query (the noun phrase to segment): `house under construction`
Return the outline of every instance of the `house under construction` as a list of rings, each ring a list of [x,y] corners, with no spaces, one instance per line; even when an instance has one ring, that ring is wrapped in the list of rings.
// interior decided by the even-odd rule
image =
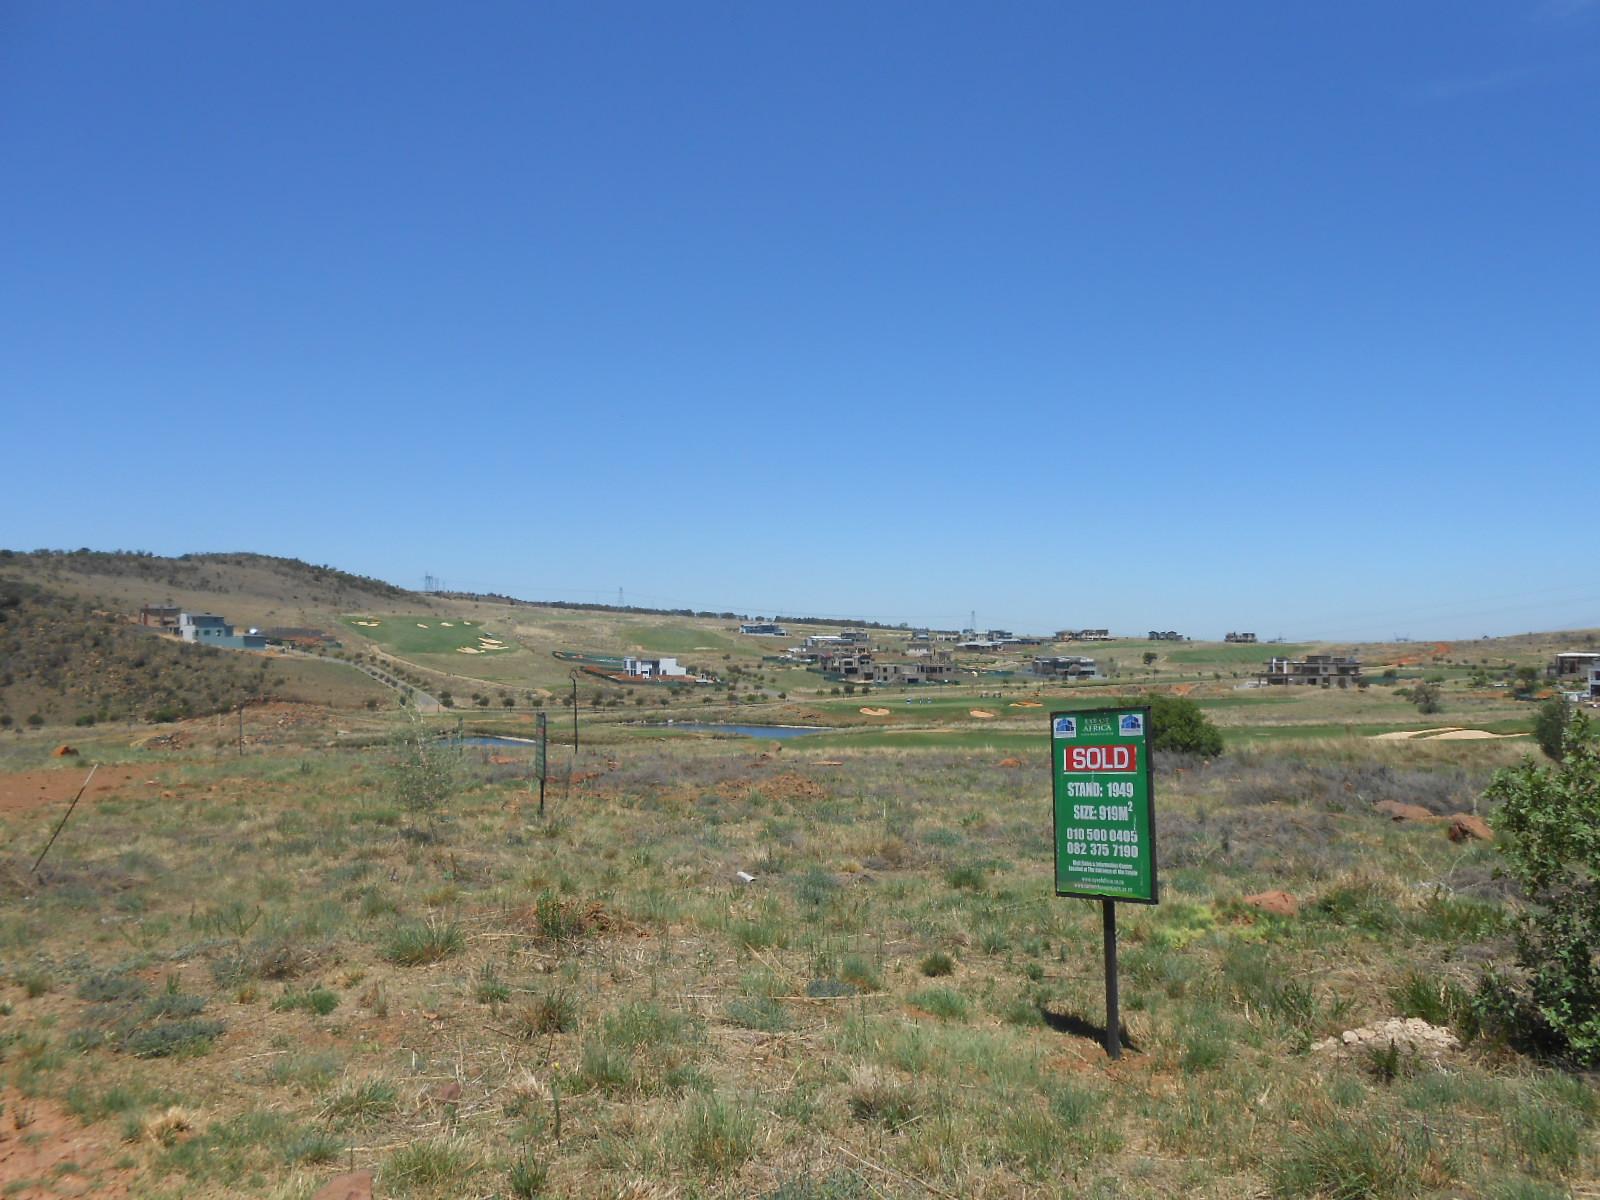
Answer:
[[[1362,665],[1358,659],[1332,655],[1308,655],[1303,660],[1276,656],[1268,660],[1266,670],[1258,675],[1259,680],[1268,685],[1295,685],[1346,688],[1360,679]]]

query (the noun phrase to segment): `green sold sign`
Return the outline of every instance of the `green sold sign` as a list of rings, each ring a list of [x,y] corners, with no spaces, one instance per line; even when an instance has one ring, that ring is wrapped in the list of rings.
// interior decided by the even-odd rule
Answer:
[[[1149,709],[1134,707],[1051,714],[1051,741],[1055,845],[1055,891],[1059,895],[1154,904],[1158,902],[1153,795],[1148,744]]]

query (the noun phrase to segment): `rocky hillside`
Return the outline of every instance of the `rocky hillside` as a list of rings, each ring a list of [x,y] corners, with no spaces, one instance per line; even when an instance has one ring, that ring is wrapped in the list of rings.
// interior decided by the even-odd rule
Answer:
[[[125,617],[79,599],[0,577],[0,729],[36,725],[86,724],[125,719],[160,721],[223,711],[245,700],[300,694],[297,666],[261,656],[187,645],[129,623]]]

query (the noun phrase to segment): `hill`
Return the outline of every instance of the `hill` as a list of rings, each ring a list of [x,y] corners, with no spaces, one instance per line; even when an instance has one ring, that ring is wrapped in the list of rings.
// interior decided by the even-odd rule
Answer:
[[[385,582],[294,559],[247,553],[206,553],[167,558],[143,552],[75,550],[0,551],[0,579],[16,579],[54,593],[91,601],[97,606],[135,615],[146,604],[169,604],[192,610],[220,612],[239,626],[326,626],[341,613],[368,608],[386,609],[400,602],[431,611],[432,600]]]

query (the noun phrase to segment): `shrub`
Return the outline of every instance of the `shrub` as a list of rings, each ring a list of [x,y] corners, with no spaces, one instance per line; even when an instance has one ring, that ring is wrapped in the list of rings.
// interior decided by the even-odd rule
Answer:
[[[1600,951],[1600,837],[1600,749],[1590,737],[1589,722],[1582,713],[1574,713],[1565,731],[1565,759],[1549,768],[1530,759],[1496,774],[1485,796],[1502,804],[1497,821],[1503,868],[1535,907],[1520,920],[1517,932],[1518,958],[1526,979],[1516,982],[1489,977],[1483,990],[1484,1009],[1511,1037],[1564,1053],[1584,1064],[1600,1063],[1600,969],[1594,956]]]
[[[464,1177],[476,1169],[477,1163],[472,1150],[464,1140],[456,1138],[411,1141],[393,1153],[381,1168],[380,1177],[386,1188],[403,1193],[414,1191],[434,1191],[445,1185],[455,1185],[458,1189]]]
[[[1338,1117],[1322,1121],[1293,1137],[1275,1168],[1275,1195],[1287,1197],[1335,1197],[1339,1200],[1377,1200],[1414,1193],[1421,1164],[1417,1147],[1384,1123]]]
[[[1151,718],[1150,745],[1156,751],[1170,753],[1187,753],[1215,758],[1223,752],[1222,734],[1193,700],[1162,694],[1153,694],[1146,698]]]
[[[950,988],[939,987],[926,989],[913,994],[909,998],[910,1002],[934,1016],[947,1020],[964,1020],[970,1011],[970,1005],[962,994]]]
[[[947,953],[936,951],[926,956],[921,960],[920,967],[921,973],[928,978],[947,976],[953,973],[955,964],[953,959]]]
[[[908,1086],[885,1078],[876,1070],[860,1072],[852,1081],[846,1102],[853,1118],[864,1122],[881,1124],[893,1130],[905,1125],[916,1117],[918,1104],[915,1092]]]
[[[423,922],[409,922],[397,926],[390,936],[384,950],[384,958],[401,966],[425,965],[440,961],[457,953],[464,948],[465,940],[459,925],[431,920]]]
[[[718,1096],[694,1096],[687,1103],[677,1129],[684,1156],[693,1165],[715,1173],[730,1173],[743,1164],[753,1153],[756,1128],[755,1119],[747,1110]]]

